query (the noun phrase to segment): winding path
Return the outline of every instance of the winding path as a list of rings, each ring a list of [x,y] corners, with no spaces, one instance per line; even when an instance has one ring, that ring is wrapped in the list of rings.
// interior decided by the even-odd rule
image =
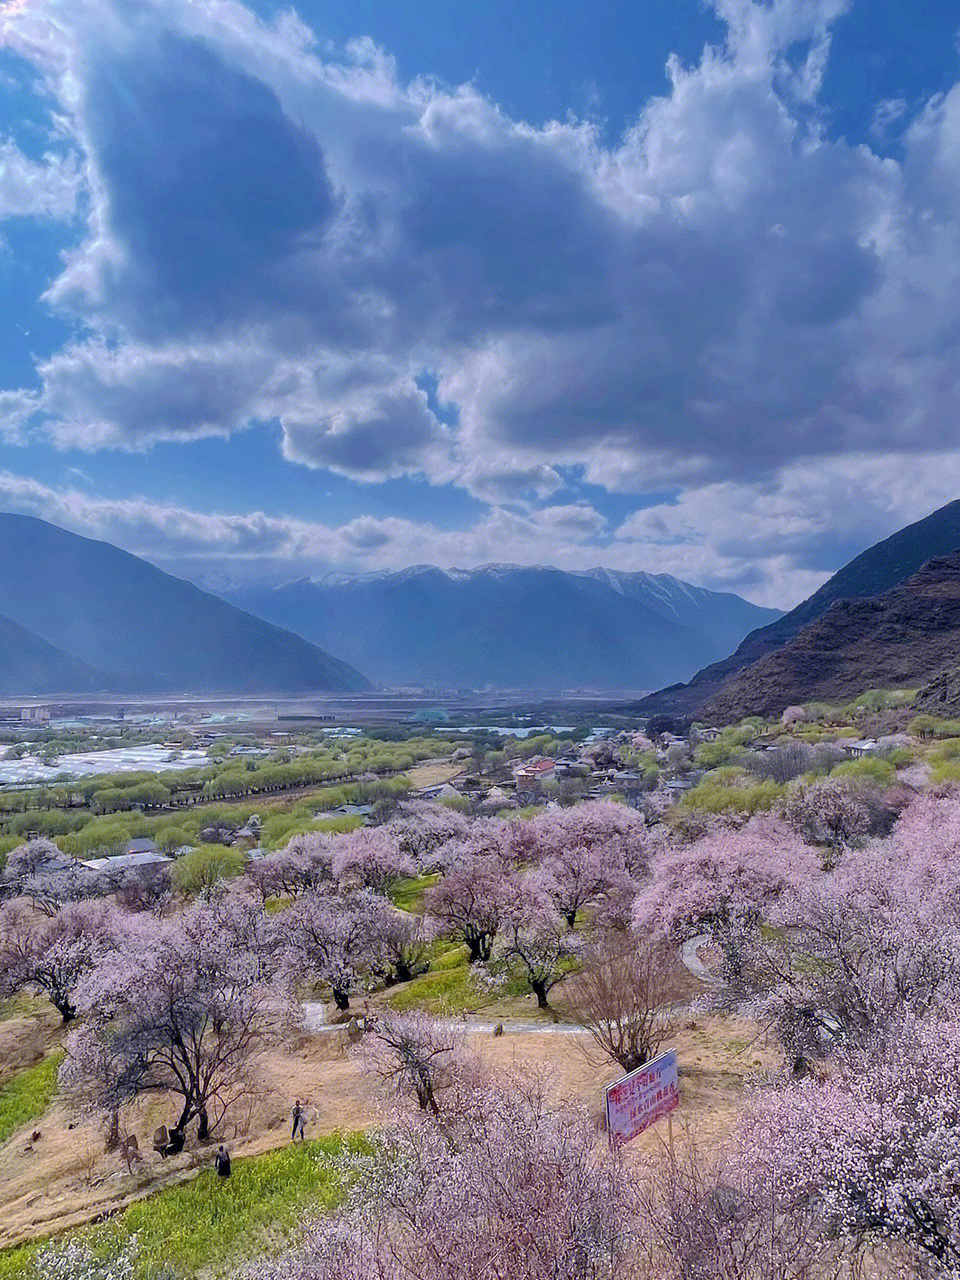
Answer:
[[[713,985],[717,984],[717,977],[708,969],[700,958],[698,953],[700,947],[711,941],[712,934],[705,932],[685,940],[681,948],[681,961],[692,975],[702,982]]]

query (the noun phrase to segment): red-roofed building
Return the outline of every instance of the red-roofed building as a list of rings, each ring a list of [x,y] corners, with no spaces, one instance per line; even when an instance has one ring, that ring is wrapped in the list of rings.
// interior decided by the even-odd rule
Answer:
[[[514,775],[518,786],[528,785],[542,782],[553,778],[555,774],[556,763],[553,759],[545,758],[539,758],[522,762],[515,768]]]

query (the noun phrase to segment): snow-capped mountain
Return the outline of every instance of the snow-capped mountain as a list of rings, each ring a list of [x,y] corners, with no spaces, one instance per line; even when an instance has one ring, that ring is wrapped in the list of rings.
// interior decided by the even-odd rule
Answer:
[[[272,587],[254,587],[226,592],[228,600],[343,656],[379,683],[461,687],[645,689],[684,679],[701,666],[729,652],[751,630],[780,616],[776,611],[760,608],[733,594],[708,591],[672,577],[599,568],[573,573],[549,567],[489,564],[473,569],[444,569],[428,565],[350,576],[339,574]]]

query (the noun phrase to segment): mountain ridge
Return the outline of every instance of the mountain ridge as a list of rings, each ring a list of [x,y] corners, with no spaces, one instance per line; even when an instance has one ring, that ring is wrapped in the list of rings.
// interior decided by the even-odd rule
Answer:
[[[879,595],[839,599],[786,643],[729,678],[715,696],[700,707],[700,714],[713,723],[730,723],[751,715],[776,716],[787,706],[812,701],[844,702],[871,687],[911,688],[923,685],[960,657],[960,551],[928,560],[918,571]]]
[[[665,575],[602,569],[567,571],[551,566],[523,566],[495,562],[467,570],[423,565],[356,575],[333,574],[225,591],[225,598],[337,652],[352,635],[357,665],[379,682],[451,687],[562,687],[649,688],[663,673],[695,670],[702,654],[720,653],[759,620],[777,616],[730,593],[711,592]]]
[[[953,501],[870,546],[840,568],[816,592],[776,620],[750,632],[730,655],[701,669],[687,683],[668,686],[639,701],[638,710],[647,714],[700,715],[703,708],[721,693],[726,681],[783,645],[840,600],[876,597],[920,570],[927,561],[960,548],[960,499]]]
[[[58,692],[91,692],[104,688],[105,675],[84,662],[47,641],[8,617],[0,615],[0,696],[20,695],[33,696]]]
[[[369,688],[369,682],[353,667],[294,634],[250,614],[108,542],[87,538],[32,516],[0,512],[0,614],[108,679],[110,692],[270,692],[351,691]],[[11,664],[5,668],[4,684],[15,676]]]

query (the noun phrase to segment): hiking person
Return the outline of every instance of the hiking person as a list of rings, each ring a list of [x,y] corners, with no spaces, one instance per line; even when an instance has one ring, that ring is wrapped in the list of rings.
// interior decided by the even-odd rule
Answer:
[[[216,1171],[220,1178],[226,1178],[230,1176],[231,1172],[231,1161],[229,1153],[222,1143],[218,1148],[214,1158]]]
[[[292,1118],[293,1124],[291,1141],[295,1141],[299,1133],[301,1141],[305,1141],[305,1124],[303,1107],[299,1099],[297,1099],[292,1110]]]

